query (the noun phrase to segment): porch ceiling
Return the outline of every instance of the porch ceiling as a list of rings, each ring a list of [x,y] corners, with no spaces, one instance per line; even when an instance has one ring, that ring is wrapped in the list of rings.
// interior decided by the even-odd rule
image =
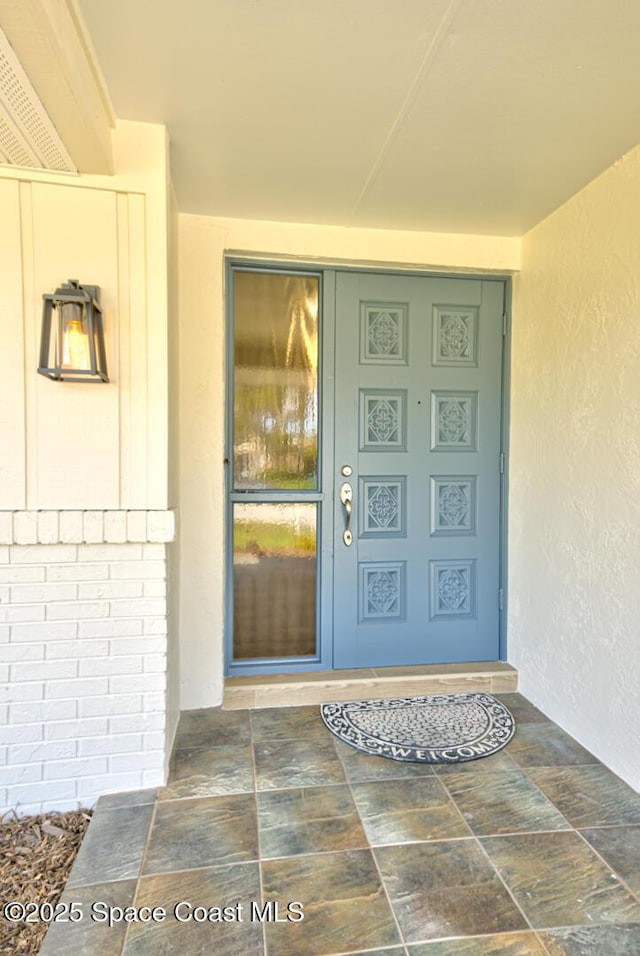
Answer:
[[[180,209],[197,214],[358,226],[520,236],[640,140],[640,61],[637,50],[640,10],[637,0],[535,0],[184,0],[76,0],[87,24],[118,117],[167,124],[171,140],[173,176]]]

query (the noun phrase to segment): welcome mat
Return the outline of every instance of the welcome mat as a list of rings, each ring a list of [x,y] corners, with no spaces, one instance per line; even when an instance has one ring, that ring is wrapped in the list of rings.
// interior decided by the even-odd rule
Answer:
[[[343,741],[366,753],[406,762],[437,764],[451,764],[473,760],[493,754],[507,744],[515,732],[515,722],[508,709],[487,692],[388,699],[378,699],[321,704],[321,716],[328,729]]]

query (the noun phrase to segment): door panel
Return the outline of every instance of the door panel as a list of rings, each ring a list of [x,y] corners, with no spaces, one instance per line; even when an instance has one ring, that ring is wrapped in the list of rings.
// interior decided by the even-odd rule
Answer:
[[[336,421],[334,438],[336,489],[346,481],[352,486],[351,546],[344,544],[346,511],[338,493],[335,497],[334,602],[334,666],[340,668],[498,659],[499,655],[499,569],[501,384],[503,287],[499,281],[341,273],[336,277]]]

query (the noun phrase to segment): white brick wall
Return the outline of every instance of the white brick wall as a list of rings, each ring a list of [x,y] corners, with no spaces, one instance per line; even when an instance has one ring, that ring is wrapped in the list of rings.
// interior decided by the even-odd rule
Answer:
[[[102,794],[164,784],[165,748],[167,629],[165,542],[173,537],[173,514],[164,512],[0,512],[0,811],[12,808],[21,814],[89,806]]]
[[[168,543],[175,538],[175,522],[174,513],[170,511],[22,511],[14,512],[0,511],[0,545],[40,545],[73,544]]]

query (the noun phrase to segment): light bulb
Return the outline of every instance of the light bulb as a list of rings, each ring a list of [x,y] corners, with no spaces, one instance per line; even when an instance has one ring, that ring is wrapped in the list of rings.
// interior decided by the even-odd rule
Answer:
[[[83,317],[82,309],[75,304],[68,304],[63,307],[62,321],[63,325],[62,358],[62,368],[85,370],[90,369],[90,354],[88,334]]]

